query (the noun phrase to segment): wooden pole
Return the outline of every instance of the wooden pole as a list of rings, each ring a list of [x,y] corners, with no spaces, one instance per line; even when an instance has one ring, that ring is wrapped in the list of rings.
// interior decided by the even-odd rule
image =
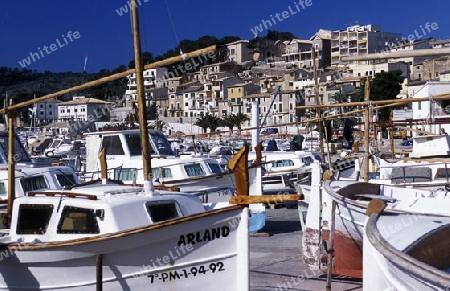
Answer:
[[[364,177],[364,181],[368,183],[369,171],[369,150],[370,128],[370,112],[371,108],[370,104],[367,103],[365,106],[364,121],[364,173],[365,171]],[[368,77],[366,78],[365,87],[365,101],[369,101],[370,99],[370,82]]]
[[[143,166],[144,186],[146,192],[153,192],[152,178],[150,154],[150,150],[148,130],[147,124],[145,94],[143,74],[144,69],[142,60],[139,25],[139,20],[136,0],[131,0],[131,13],[132,19],[133,37],[136,74],[138,109],[139,127],[140,129]]]
[[[102,254],[98,254],[96,257],[96,291],[102,291],[103,289],[103,284],[102,286],[103,280],[102,268],[103,266],[103,258]]]
[[[389,128],[389,132],[390,146],[392,159],[395,158],[394,140],[393,137],[393,131],[392,127]]]
[[[394,99],[371,101],[369,102],[373,105],[384,105],[388,104],[397,103],[397,105],[414,102],[430,101],[429,97],[422,97],[420,98],[414,98]],[[297,106],[295,108],[296,110],[300,109],[323,108],[331,107],[354,106],[362,106],[366,105],[369,101],[360,101],[358,102],[354,102],[344,103],[329,105],[319,105]],[[450,100],[450,93],[446,93],[444,94],[439,94],[432,97],[434,101]]]
[[[331,291],[332,268],[333,263],[334,243],[335,222],[336,201],[332,200],[331,218],[330,235],[330,239],[328,247],[326,251],[327,251],[328,260],[327,263],[327,282],[326,289],[327,291]]]
[[[322,160],[322,161],[326,160],[324,158],[323,137],[323,127],[322,114],[320,109],[319,107],[316,111],[316,119],[318,120],[319,138],[319,142],[320,152]],[[320,105],[319,90],[319,86],[317,74],[316,55],[316,53],[314,47],[312,49],[312,57],[314,72],[315,92],[315,99],[316,105]]]
[[[8,123],[8,154],[7,158],[8,160],[8,204],[7,202],[8,207],[7,212],[7,228],[10,228],[11,223],[13,203],[15,199],[15,170],[14,147],[14,126],[13,124],[14,120],[14,116],[13,111],[7,111]],[[9,100],[9,104],[12,105],[12,100]]]

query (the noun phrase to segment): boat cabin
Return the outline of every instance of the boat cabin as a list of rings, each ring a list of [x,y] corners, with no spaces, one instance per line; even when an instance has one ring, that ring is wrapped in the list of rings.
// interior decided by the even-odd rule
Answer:
[[[113,184],[97,184],[60,191],[42,191],[30,193],[29,196],[19,198],[15,200],[13,208],[13,215],[10,233],[10,241],[25,242],[42,242],[61,241],[85,237],[102,235],[144,226],[205,211],[204,207],[199,198],[193,195],[170,192],[164,192],[162,196],[156,193],[152,195],[143,193],[143,187],[126,186]]]

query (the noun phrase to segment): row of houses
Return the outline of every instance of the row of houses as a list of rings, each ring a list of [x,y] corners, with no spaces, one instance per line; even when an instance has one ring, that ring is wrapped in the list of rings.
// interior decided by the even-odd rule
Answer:
[[[197,70],[169,70],[165,68],[155,68],[144,71],[144,83],[147,106],[153,106],[156,112],[155,116],[167,122],[185,123],[192,122],[206,114],[213,114],[220,117],[240,113],[250,114],[251,110],[250,106],[253,101],[259,101],[261,109],[261,116],[268,116],[267,125],[302,121],[309,116],[307,110],[295,110],[296,106],[316,104],[316,88],[314,68],[316,68],[319,103],[330,104],[334,102],[336,94],[346,95],[350,102],[356,95],[362,79],[375,77],[375,73],[401,70],[405,80],[399,98],[411,98],[427,82],[441,82],[443,88],[449,87],[450,73],[449,57],[409,57],[372,61],[342,62],[342,57],[363,55],[395,51],[406,51],[450,47],[450,41],[431,39],[404,40],[399,33],[382,32],[378,25],[358,25],[339,31],[320,30],[308,40],[294,39],[290,41],[268,41],[257,51],[250,49],[248,40],[240,40],[227,45],[227,59],[223,62],[210,64],[206,58],[196,64]],[[121,100],[112,100],[120,108],[110,108],[106,114],[99,114],[109,103],[98,99],[83,97],[74,97],[73,101],[63,102],[54,99],[38,103],[34,109],[36,119],[43,121],[87,120],[91,115],[117,122],[123,122],[136,108],[136,75],[131,73],[128,77],[128,88]]]

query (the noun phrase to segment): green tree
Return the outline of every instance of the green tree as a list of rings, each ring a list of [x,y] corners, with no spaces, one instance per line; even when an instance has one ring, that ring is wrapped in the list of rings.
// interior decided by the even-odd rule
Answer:
[[[237,113],[239,114],[234,115],[235,124],[238,129],[238,134],[242,133],[241,132],[242,127],[243,123],[244,123],[250,120],[250,119],[247,115],[242,113]]]
[[[141,57],[142,59],[143,64],[146,65],[154,62],[155,60],[152,53],[150,52],[143,52]],[[129,63],[128,67],[130,68],[128,69],[134,69],[135,67],[135,59],[133,58]]]
[[[229,135],[232,135],[233,129],[235,126],[235,122],[234,117],[233,115],[229,115],[224,117],[223,117],[220,122],[220,125],[228,128],[229,130]]]
[[[207,115],[199,117],[198,117],[194,125],[199,126],[201,128],[202,128],[203,133],[206,133],[208,128],[209,128],[209,122],[206,116]]]
[[[376,101],[379,100],[386,100],[395,99],[400,92],[402,88],[401,84],[404,80],[404,77],[402,77],[402,70],[394,70],[396,71],[382,72],[375,74],[375,78],[371,81],[370,88],[370,100]],[[380,111],[380,117],[381,121],[388,121],[392,108],[381,108]],[[362,91],[365,84],[365,80],[362,85]]]

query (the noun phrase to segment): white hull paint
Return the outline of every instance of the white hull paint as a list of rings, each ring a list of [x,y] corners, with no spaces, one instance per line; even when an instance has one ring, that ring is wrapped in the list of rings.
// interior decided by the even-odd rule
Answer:
[[[368,221],[366,228],[364,239],[364,273],[363,290],[403,290],[407,291],[412,290],[449,290],[450,286],[450,274],[432,267],[409,256],[406,251],[423,236],[430,232],[436,231],[438,228],[450,223],[450,218],[446,217],[421,216],[409,214],[381,216],[378,221]],[[422,249],[424,253],[434,251],[430,249]]]
[[[73,241],[43,243],[17,244],[3,249],[0,264],[0,290],[51,290],[55,289],[74,290],[94,290],[96,283],[96,256],[102,253],[103,259],[102,273],[104,290],[249,290],[248,266],[249,262],[248,241],[248,208],[232,207],[227,209],[199,214],[187,221],[183,218],[162,223],[163,227],[158,227],[158,224],[114,234]],[[220,231],[220,237],[212,238],[213,229]],[[205,238],[205,231],[209,233]],[[200,242],[204,237],[206,241]]]

